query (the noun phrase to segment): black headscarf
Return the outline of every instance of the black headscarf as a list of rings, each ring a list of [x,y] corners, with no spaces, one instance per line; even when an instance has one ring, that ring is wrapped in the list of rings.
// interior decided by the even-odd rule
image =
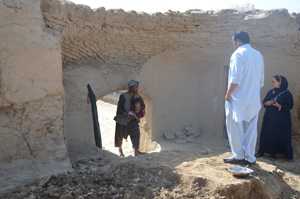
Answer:
[[[265,102],[269,100],[273,100],[277,101],[278,98],[284,94],[289,92],[288,89],[288,82],[286,78],[284,76],[280,75],[276,75],[272,77],[277,81],[280,82],[280,87],[278,88],[272,88],[268,93],[264,99],[263,101]]]
[[[287,78],[281,75],[275,75],[274,77],[279,83],[280,81],[280,87],[275,89],[276,91],[280,92],[284,91],[288,89],[288,80],[286,79]]]

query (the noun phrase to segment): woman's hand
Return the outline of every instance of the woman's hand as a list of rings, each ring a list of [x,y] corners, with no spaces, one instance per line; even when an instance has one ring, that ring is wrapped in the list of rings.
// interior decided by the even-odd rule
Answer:
[[[231,99],[231,95],[228,93],[226,93],[225,97],[225,101],[230,101]]]
[[[129,114],[128,114],[131,119],[134,119],[139,120],[138,116],[133,112],[129,112]]]
[[[276,107],[277,107],[280,112],[282,108],[282,106],[277,102],[276,102],[272,105]]]
[[[272,106],[275,102],[272,100],[268,100],[270,101],[267,101],[263,104],[266,106]]]

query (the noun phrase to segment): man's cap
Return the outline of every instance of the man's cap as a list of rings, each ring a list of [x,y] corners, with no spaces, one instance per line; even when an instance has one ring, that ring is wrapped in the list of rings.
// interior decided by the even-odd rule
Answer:
[[[128,87],[137,86],[139,85],[139,82],[135,80],[131,80],[129,81],[128,82]]]

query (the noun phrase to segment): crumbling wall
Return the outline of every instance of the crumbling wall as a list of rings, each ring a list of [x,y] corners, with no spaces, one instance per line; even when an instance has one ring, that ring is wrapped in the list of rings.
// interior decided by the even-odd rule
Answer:
[[[47,25],[52,29],[62,33],[62,45],[64,65],[75,64],[94,61],[99,65],[104,63],[115,65],[122,64],[132,68],[139,67],[155,54],[159,54],[163,51],[178,48],[188,44],[187,40],[180,42],[180,36],[184,37],[195,30],[199,24],[199,21],[194,21],[194,17],[184,17],[180,15],[173,14],[169,15],[158,14],[155,16],[133,12],[128,13],[121,10],[107,10],[100,8],[95,11],[85,6],[81,6],[68,2],[61,3],[56,0],[45,0],[42,5],[43,13]],[[210,22],[202,20],[203,25]],[[190,44],[194,43],[190,37]]]
[[[0,189],[5,189],[16,185],[20,182],[51,173],[60,172],[71,168],[70,166],[64,141],[63,130],[63,93],[61,59],[61,53],[59,40],[49,33],[45,28],[43,18],[41,14],[39,0],[2,0],[0,3],[0,75],[0,143],[0,170],[1,174]]]
[[[233,10],[225,10],[218,12],[201,12],[195,13],[189,12],[181,13],[177,12],[159,13],[151,15],[145,13],[127,12],[120,10],[106,10],[102,8],[93,10],[86,6],[81,6],[71,3],[60,3],[54,0],[44,0],[42,8],[44,17],[48,27],[60,34],[62,39],[63,62],[65,67],[71,65],[74,69],[78,63],[82,63],[95,66],[98,70],[106,73],[100,78],[112,80],[104,76],[115,73],[114,69],[124,66],[129,73],[139,74],[143,71],[151,71],[153,72],[135,76],[142,81],[142,86],[146,89],[145,93],[151,97],[154,103],[161,96],[174,102],[173,95],[167,95],[165,90],[170,87],[155,86],[156,97],[150,96],[154,93],[146,93],[153,88],[153,84],[172,86],[168,83],[178,74],[181,74],[180,81],[175,81],[174,85],[182,88],[177,94],[183,93],[190,88],[186,87],[192,79],[197,78],[202,79],[204,74],[204,68],[193,74],[184,74],[179,72],[184,68],[173,69],[172,73],[162,73],[168,70],[166,64],[175,64],[174,62],[165,63],[145,64],[153,57],[160,54],[163,61],[164,52],[177,51],[181,49],[195,48],[204,49],[198,54],[193,54],[200,57],[197,65],[201,68],[208,64],[211,68],[217,67],[219,71],[214,77],[222,78],[219,73],[223,73],[224,65],[228,65],[230,55],[234,50],[231,43],[231,36],[234,31],[244,30],[250,33],[254,46],[263,52],[265,57],[266,67],[266,86],[264,92],[270,88],[271,75],[279,73],[289,77],[291,90],[295,94],[296,104],[295,110],[300,108],[297,96],[299,89],[295,88],[300,84],[297,76],[300,57],[299,34],[300,33],[296,15],[291,16],[286,10],[264,11],[256,11],[245,13],[239,13]],[[165,129],[182,126],[187,122],[180,122],[178,114],[171,114],[168,125],[164,122],[156,122],[152,128],[159,132],[154,132],[155,135],[161,135]],[[209,117],[205,117],[207,113],[202,111],[200,116],[202,127],[211,122]],[[297,111],[293,111],[295,130],[299,129],[299,123]],[[165,121],[166,117],[159,113],[152,118],[158,121]],[[223,89],[218,90],[219,99],[224,92],[224,83],[215,87]],[[190,92],[199,92],[206,89],[204,83],[196,90]],[[223,101],[219,100],[217,110],[223,110]],[[195,111],[190,115],[196,114],[196,109],[191,110],[188,108],[184,111]],[[180,107],[186,102],[182,101],[176,105]],[[210,65],[211,60],[217,60],[214,65]],[[223,131],[221,124],[216,131]],[[154,109],[161,111],[162,109],[153,105]],[[161,77],[158,82],[154,80],[157,76]],[[186,60],[182,67],[190,62]],[[209,128],[204,128],[208,132],[212,130]],[[182,58],[175,60],[185,59],[184,55]],[[196,119],[190,123],[196,123]],[[175,73],[174,77],[169,74]],[[149,80],[147,84],[144,80]],[[165,57],[167,62],[169,58]]]

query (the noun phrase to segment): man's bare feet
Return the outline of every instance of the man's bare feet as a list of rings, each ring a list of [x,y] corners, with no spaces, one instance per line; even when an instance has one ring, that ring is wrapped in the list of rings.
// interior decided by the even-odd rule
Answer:
[[[119,148],[119,153],[120,157],[125,157],[124,153],[123,152],[122,148]]]

